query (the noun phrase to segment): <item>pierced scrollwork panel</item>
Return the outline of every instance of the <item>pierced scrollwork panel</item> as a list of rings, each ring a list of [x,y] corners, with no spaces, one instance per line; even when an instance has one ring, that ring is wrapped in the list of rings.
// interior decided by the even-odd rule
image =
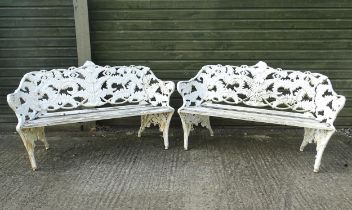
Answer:
[[[271,68],[263,62],[258,62],[255,66],[205,65],[193,79],[178,84],[178,90],[183,97],[184,102],[184,106],[198,106],[205,102],[232,104],[242,104],[257,107],[269,107],[279,110],[291,110],[297,112],[305,112],[310,114],[323,122],[332,123],[337,114],[344,104],[344,97],[336,94],[333,90],[330,81],[326,76],[316,73],[304,72]]]
[[[186,124],[190,126],[190,131],[193,130],[194,130],[194,126],[196,126],[200,125],[209,129],[211,133],[212,136],[213,134],[213,132],[210,123],[209,116],[203,115],[192,114],[184,113],[180,113],[181,118],[183,119]]]
[[[179,82],[177,87],[180,94],[181,94],[183,98],[184,106],[198,106],[204,101],[207,94],[207,91],[203,82],[202,78],[193,78],[195,79],[189,81]]]
[[[140,66],[99,66],[91,62],[87,62],[82,67],[71,67],[68,69],[56,69],[49,71],[44,70],[27,73],[22,79],[18,89],[13,94],[9,94],[8,99],[9,104],[16,113],[20,121],[34,119],[40,114],[56,111],[76,109],[80,107],[97,107],[105,105],[118,105],[128,103],[132,103],[151,104],[155,106],[168,106],[170,96],[174,89],[174,82],[163,82],[156,77],[148,67]]]
[[[39,92],[39,98],[40,104],[44,110],[53,111],[63,109],[73,109],[81,106],[90,107],[101,106],[107,104],[116,105],[131,102],[137,103],[145,99],[143,89],[144,87],[142,79],[148,69],[148,68],[139,66],[121,67],[113,67],[107,66],[103,67],[92,64],[77,68],[70,68],[67,70],[53,70],[44,73],[46,79],[42,86],[38,86]]]
[[[162,133],[164,130],[166,125],[167,127],[168,123],[168,118],[170,114],[171,113],[160,113],[158,114],[153,114],[143,115],[141,118],[141,133],[145,128],[149,128],[151,125],[158,126],[159,126],[159,129]],[[140,137],[140,134],[139,135]]]
[[[328,123],[332,125],[337,116],[337,115],[344,105],[346,100],[344,96],[340,95],[337,95],[334,91],[330,82],[331,81],[327,79],[321,84],[319,84],[316,90],[316,106],[315,115],[318,120]]]
[[[145,87],[145,91],[147,99],[147,101],[151,104],[155,106],[169,106],[170,97],[175,88],[175,86],[174,82],[170,81],[162,81],[158,79],[153,75],[147,73],[143,79]]]

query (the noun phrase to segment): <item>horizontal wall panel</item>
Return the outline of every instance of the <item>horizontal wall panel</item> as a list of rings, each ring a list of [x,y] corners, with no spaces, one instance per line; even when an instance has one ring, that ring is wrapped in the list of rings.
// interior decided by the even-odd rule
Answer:
[[[137,61],[133,60],[103,60],[95,63],[102,65],[109,65],[113,66],[118,65],[138,65],[153,66],[152,70],[160,77],[167,78],[186,79],[195,76],[202,66],[207,64],[240,65],[253,65],[258,61],[231,61],[227,60],[189,61],[184,61],[181,63],[177,61],[145,61],[141,60]],[[330,64],[325,62],[326,65],[319,67],[319,64],[325,61],[299,61],[297,60],[288,62],[282,61],[271,61],[265,60],[271,67],[278,68],[283,66],[287,66],[287,69],[291,69],[321,73],[331,78],[351,78],[352,71],[350,71],[349,62],[352,66],[352,61],[343,63],[343,61],[338,65],[334,66],[336,61]],[[45,69],[47,70],[55,68],[58,66],[67,66],[65,67],[76,66],[77,62],[73,61],[65,60],[61,63],[53,58],[48,59],[52,65],[44,67],[37,64],[29,65],[31,64],[26,65],[28,59],[20,59],[24,61],[17,64],[16,67],[0,67],[0,76],[10,76],[23,75],[29,71],[35,71]],[[10,65],[13,60],[9,59],[3,59]],[[181,74],[186,74],[187,78]],[[33,59],[39,61],[42,59]],[[13,70],[16,69],[19,73]]]
[[[28,67],[28,69],[35,70],[46,69],[46,66],[51,66],[49,67],[55,66],[56,68],[61,67],[65,67],[70,66],[77,65],[77,57],[69,57],[53,58],[50,57],[46,58],[19,58],[21,59],[13,58],[0,58],[0,62],[2,65],[2,67]]]
[[[72,18],[73,16],[73,10],[69,10],[66,6],[50,6],[48,7],[1,7],[0,10],[0,17],[9,17],[20,18],[24,20],[27,18],[44,17],[48,18],[55,17],[65,18],[64,17]]]
[[[66,68],[77,64],[77,58],[74,23],[72,0],[28,0],[18,1],[0,0],[0,127],[4,127],[1,124],[17,123],[15,115],[6,103],[6,95],[14,91],[18,86],[21,79],[25,73],[36,70],[58,68]]]
[[[31,18],[25,17],[27,18],[20,17],[22,18],[6,17],[0,17],[0,27],[5,28],[20,28],[51,27],[74,27],[74,23],[72,23],[72,18],[54,17],[56,18],[40,17]]]
[[[7,114],[14,114],[13,110],[6,104],[0,104],[0,115]]]
[[[339,114],[341,116],[348,117],[352,117],[352,107],[347,107],[342,110],[341,111]]]
[[[352,86],[352,1],[345,0],[329,1],[311,1],[301,0],[293,2],[276,0],[262,1],[258,0],[248,1],[217,0],[205,1],[191,0],[187,1],[171,0],[130,1],[98,0],[88,0],[90,20],[92,51],[93,60],[99,65],[142,65],[149,66],[159,78],[176,81],[187,80],[194,76],[203,65],[213,64],[234,65],[252,65],[261,60],[267,62],[270,67],[316,72],[326,75],[331,79],[333,86],[337,93],[345,95],[347,99],[346,107],[336,121],[337,125],[346,126],[351,126]],[[212,123],[216,125],[260,125],[255,123],[239,121],[225,120],[213,118]],[[172,97],[171,105],[176,108],[180,107],[182,103],[181,97],[176,92]],[[123,125],[124,121],[116,120],[102,122],[112,125]],[[134,124],[140,122],[138,118]]]
[[[130,9],[119,8],[113,9],[97,9],[95,8],[90,11],[90,17],[96,21],[101,20],[117,20],[115,21],[124,20],[178,20],[207,20],[211,19],[215,21],[224,19],[236,21],[237,20],[268,19],[292,19],[296,20],[307,19],[313,19],[317,20],[322,19],[347,19],[352,18],[352,8],[298,8],[300,9],[284,8],[277,9],[269,8],[258,8],[248,9],[244,8],[236,9],[219,9],[207,8],[201,9],[197,8],[185,9]]]
[[[8,37],[17,38],[23,38],[27,37],[38,38],[42,38],[61,37],[59,38],[75,37],[75,31],[74,27],[66,26],[68,27],[59,27],[47,26],[46,28],[42,27],[38,28],[30,27],[32,28],[0,28],[0,38],[10,38]]]
[[[92,41],[92,47],[99,47],[100,50],[120,50],[118,51],[132,50],[181,50],[254,50],[324,50],[328,51],[332,49],[344,49],[348,50],[352,49],[352,42],[349,38],[345,40],[283,40],[253,40],[249,41],[233,40],[229,40],[222,42],[211,40],[183,40],[179,41],[157,40],[136,40],[132,41],[126,40],[118,40],[114,41],[110,40],[106,41]],[[1,39],[0,43],[2,43]]]
[[[10,123],[17,123],[17,118],[13,116],[15,116],[15,114],[13,113],[10,113],[6,114],[1,114],[0,123],[1,126],[1,123],[5,123],[3,124]]]
[[[16,86],[10,87],[4,87],[6,86],[0,88],[0,104],[7,104],[6,99],[6,95],[10,93],[17,88]]]
[[[61,38],[59,39],[51,37],[43,38],[27,38],[29,37],[21,38],[14,38],[8,37],[10,38],[1,38],[0,41],[0,45],[2,46],[2,50],[4,48],[18,48],[47,47],[59,47],[57,46],[64,47],[71,47],[76,45],[76,41],[75,37]]]
[[[352,50],[338,50],[328,51],[306,50],[305,51],[299,50],[280,51],[258,50],[238,50],[234,51],[222,50],[182,51],[163,51],[159,50],[151,51],[144,51],[138,50],[134,51],[123,51],[116,50],[112,51],[95,51],[92,53],[96,59],[101,60],[112,58],[122,58],[132,60],[132,59],[137,60],[141,59],[146,60],[153,60],[161,58],[167,60],[193,60],[210,58],[215,59],[231,60],[238,59],[245,59],[250,57],[255,60],[277,59],[281,60],[286,59],[300,59],[300,60],[309,58],[310,59],[321,59],[336,60],[334,59],[345,60],[352,58]]]
[[[18,59],[23,58],[32,58],[36,57],[40,58],[45,57],[73,57],[77,55],[76,48],[71,46],[72,47],[57,47],[43,48],[39,48],[39,47],[34,50],[30,48],[11,48],[3,49],[5,48],[0,49],[0,58],[10,58],[17,57]]]
[[[173,31],[171,30],[167,31],[163,30],[158,31],[140,30],[127,31],[123,30],[117,31],[92,31],[91,34],[93,40],[173,40],[212,40],[216,39],[220,41],[223,40],[308,40],[325,39],[329,40],[347,39],[352,40],[352,30],[350,29],[340,30],[336,29],[325,29],[293,30],[295,29],[287,30],[272,30],[274,29],[266,30],[256,29],[254,30],[227,30],[213,31],[205,30],[201,31],[185,30],[182,31],[178,30]],[[61,33],[65,33],[64,29]]]
[[[268,19],[244,20],[233,20],[228,20],[160,20],[155,20],[151,21],[145,20],[123,20],[125,21],[108,20],[92,21],[91,24],[92,25],[91,29],[96,31],[125,30],[133,30],[137,28],[140,30],[217,30],[254,29],[261,28],[262,30],[269,29],[293,29],[297,28],[304,29],[343,29],[341,28],[349,29],[352,23],[351,19],[344,20],[344,19],[337,21],[335,19],[323,20],[319,19],[309,20],[298,20],[292,19],[288,20],[284,19],[274,19],[266,20]],[[34,26],[41,26],[41,21],[36,21]],[[25,21],[20,25],[29,25]],[[217,24],[216,21],[220,21],[222,22]],[[8,24],[17,24],[16,23],[10,23]]]
[[[54,7],[63,6],[67,7],[72,9],[72,1],[68,0],[20,0],[22,1],[14,0],[1,0],[0,2],[0,6],[3,7],[9,7],[13,8],[14,6],[15,8],[22,7],[34,7],[36,8],[46,6]]]
[[[309,7],[314,8],[341,8],[352,7],[352,2],[348,0],[344,0],[332,1],[329,0],[317,1],[297,0],[293,2],[288,1],[276,0],[268,0],[264,1],[260,0],[247,1],[241,0],[242,1],[224,0],[210,0],[206,1],[200,0],[121,0],[117,1],[109,0],[90,0],[89,8],[100,9],[119,9],[123,8],[134,9],[173,9],[178,8],[183,9],[194,9],[198,8],[207,9],[211,8],[214,9],[245,8],[305,8]]]

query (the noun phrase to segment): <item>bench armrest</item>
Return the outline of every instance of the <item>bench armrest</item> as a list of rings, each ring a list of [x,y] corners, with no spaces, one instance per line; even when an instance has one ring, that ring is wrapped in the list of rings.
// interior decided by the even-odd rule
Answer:
[[[147,100],[151,105],[156,106],[169,106],[171,94],[174,92],[175,88],[175,83],[172,81],[163,81],[155,77],[145,80],[144,85],[145,91],[147,96]]]
[[[332,102],[332,111],[331,109],[332,114],[330,115],[330,119],[329,119],[326,121],[332,125],[340,111],[341,111],[345,104],[346,99],[345,96],[341,95],[336,95],[334,100]]]
[[[330,81],[328,81],[328,84],[319,84],[316,90],[317,91],[315,99],[316,109],[316,113],[315,111],[316,118],[322,122],[326,122],[332,126],[338,114],[344,106],[346,100],[345,96],[336,94],[333,90]]]
[[[8,104],[10,107],[15,113],[18,120],[18,124],[16,128],[18,131],[25,121],[30,120],[36,118],[39,112],[40,112],[37,98],[33,95],[35,94],[21,92],[20,90],[16,90],[15,92],[7,95],[7,100]]]
[[[199,106],[205,99],[207,92],[206,86],[202,83],[194,79],[190,79],[192,80],[184,81],[179,81],[177,84],[177,89],[183,99],[183,104],[181,108],[183,107],[194,106]]]

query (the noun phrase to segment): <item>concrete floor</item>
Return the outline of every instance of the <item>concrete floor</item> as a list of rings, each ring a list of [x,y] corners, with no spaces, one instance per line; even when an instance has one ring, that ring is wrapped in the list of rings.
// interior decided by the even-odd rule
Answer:
[[[19,136],[13,133],[3,133],[0,138],[0,209],[176,209],[352,209],[352,139],[341,134],[334,135],[325,152],[320,173],[316,174],[312,172],[315,153],[314,145],[309,145],[303,153],[298,151],[303,135],[303,129],[238,129],[215,129],[215,137],[210,137],[206,130],[198,129],[190,135],[190,151],[182,150],[182,129],[171,129],[170,135],[171,149],[164,151],[161,138],[156,129],[148,129],[140,140],[136,136],[136,130],[99,131],[93,134],[86,132],[48,132],[47,134],[51,149],[46,152],[40,141],[35,151],[40,170],[35,172],[30,170],[29,161]]]

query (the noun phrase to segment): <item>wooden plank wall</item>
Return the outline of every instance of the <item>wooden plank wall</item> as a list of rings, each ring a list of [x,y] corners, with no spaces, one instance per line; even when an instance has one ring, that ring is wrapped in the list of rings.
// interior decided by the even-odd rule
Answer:
[[[130,1],[120,0],[88,0],[89,7],[92,53],[92,59],[99,64],[122,65],[136,64],[150,66],[158,77],[175,81],[187,79],[193,77],[204,64],[228,64],[239,65],[244,64],[251,65],[260,60],[266,61],[270,66],[291,69],[306,70],[322,73],[331,78],[334,87],[338,93],[347,96],[347,102],[346,107],[337,119],[337,125],[344,126],[352,126],[352,0],[328,0],[314,1],[298,0],[292,1],[270,0],[265,1],[257,0],[250,1],[216,0],[205,1],[187,0]],[[236,124],[249,125],[245,122],[216,119],[212,124],[225,125],[232,125]],[[177,108],[182,104],[178,94],[174,94],[172,105]],[[121,121],[111,121],[106,123],[122,125]]]
[[[0,3],[0,126],[2,130],[8,126],[14,127],[17,120],[14,114],[7,104],[6,99],[6,95],[16,89],[22,76],[27,72],[35,70],[74,66],[77,65],[77,58],[72,0],[1,0]]]

